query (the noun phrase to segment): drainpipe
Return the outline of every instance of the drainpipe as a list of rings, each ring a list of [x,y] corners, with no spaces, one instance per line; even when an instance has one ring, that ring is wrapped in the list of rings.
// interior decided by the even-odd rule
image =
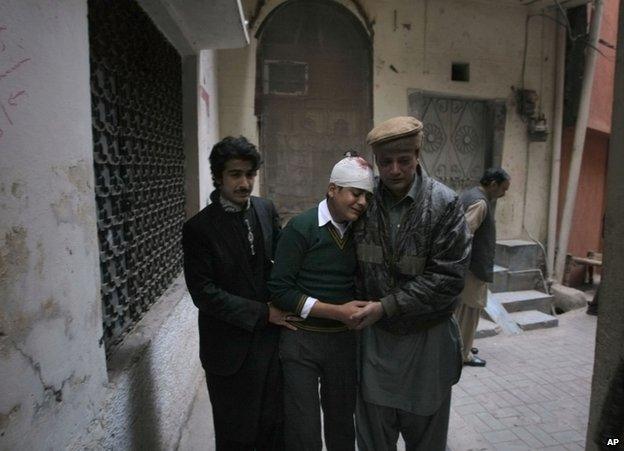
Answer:
[[[588,120],[595,65],[597,57],[597,49],[602,16],[603,0],[594,0],[595,6],[591,21],[589,41],[586,50],[586,60],[577,118],[575,129],[571,160],[558,244],[558,251],[555,263],[555,276],[558,281],[562,282],[566,256],[568,247],[577,192]]]
[[[556,243],[557,221],[560,180],[561,148],[563,121],[564,87],[565,71],[565,56],[567,35],[565,26],[559,25],[557,35],[555,90],[555,107],[553,125],[552,158],[549,210],[548,222],[547,255],[547,270],[549,279],[554,279],[554,267]],[[561,11],[557,15],[562,16]]]

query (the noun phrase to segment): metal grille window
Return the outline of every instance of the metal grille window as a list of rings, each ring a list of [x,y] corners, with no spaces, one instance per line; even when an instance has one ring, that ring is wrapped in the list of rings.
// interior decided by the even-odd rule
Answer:
[[[184,218],[184,158],[182,138],[181,58],[134,1],[110,2],[102,0],[89,0],[89,25],[93,138],[94,142],[95,190],[98,215],[97,222],[100,249],[101,285],[104,325],[104,340],[107,346],[119,340],[161,294],[182,269],[181,229]]]

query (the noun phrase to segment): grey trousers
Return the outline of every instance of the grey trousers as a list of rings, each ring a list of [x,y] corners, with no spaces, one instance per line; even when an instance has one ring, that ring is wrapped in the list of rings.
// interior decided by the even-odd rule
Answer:
[[[354,413],[356,397],[356,339],[353,331],[337,332],[320,332],[283,330],[280,342],[280,357],[282,365],[284,385],[284,418],[285,450],[318,451],[322,450],[320,407],[323,411],[325,444],[328,451],[345,451],[354,450],[355,446]],[[320,382],[320,403],[319,400],[319,380]]]
[[[430,416],[421,416],[398,409],[378,405],[366,402],[361,395],[358,395],[356,411],[357,439],[359,451],[396,451],[399,433],[403,436],[406,446],[406,451],[444,451],[446,447],[450,410],[451,389],[449,388],[448,395],[434,414]]]

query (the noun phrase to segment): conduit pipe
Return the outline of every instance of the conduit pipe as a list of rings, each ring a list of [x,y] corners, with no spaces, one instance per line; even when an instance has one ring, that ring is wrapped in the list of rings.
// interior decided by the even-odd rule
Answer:
[[[556,247],[558,205],[560,181],[561,150],[563,121],[564,92],[565,72],[565,55],[566,49],[567,31],[565,26],[559,25],[557,35],[555,87],[555,107],[553,125],[552,157],[548,225],[547,252],[547,270],[549,279],[554,279],[554,267]],[[557,15],[562,16],[561,11]]]
[[[578,110],[577,120],[575,126],[574,138],[566,193],[558,242],[558,250],[555,262],[555,272],[556,278],[560,283],[563,278],[564,267],[569,241],[580,173],[590,106],[591,94],[597,56],[597,49],[602,16],[603,0],[594,0],[595,7],[591,19],[589,42],[586,47],[586,60]]]

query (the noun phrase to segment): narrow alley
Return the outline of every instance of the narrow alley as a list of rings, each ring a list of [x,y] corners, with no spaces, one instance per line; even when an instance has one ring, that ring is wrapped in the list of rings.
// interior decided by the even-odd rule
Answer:
[[[262,450],[269,448],[320,449],[317,395],[317,374],[325,377],[328,447],[343,451],[356,443],[351,422],[358,388],[367,397],[358,414],[363,448],[378,451],[402,430],[409,444],[436,439],[420,448],[455,451],[560,449],[597,451],[616,439],[624,445],[624,365],[624,126],[624,57],[624,11],[619,0],[0,0],[0,407],[0,450],[215,451],[214,408],[219,441]],[[306,331],[291,337],[292,358],[284,354],[287,329]],[[312,356],[321,364],[297,373]],[[283,438],[278,423],[282,416],[290,420]],[[584,313],[589,299],[597,317]],[[296,342],[309,339],[314,353]],[[359,343],[351,329],[362,329]]]
[[[584,450],[589,409],[591,380],[593,368],[596,325],[596,317],[587,315],[583,308],[559,316],[559,327],[531,331],[511,336],[500,335],[476,340],[480,355],[489,362],[485,368],[464,367],[460,382],[454,387],[449,428],[448,451],[484,450],[509,451],[532,450]],[[183,429],[178,451],[214,450],[214,436],[211,411],[206,388],[202,380],[195,395],[192,412]]]

